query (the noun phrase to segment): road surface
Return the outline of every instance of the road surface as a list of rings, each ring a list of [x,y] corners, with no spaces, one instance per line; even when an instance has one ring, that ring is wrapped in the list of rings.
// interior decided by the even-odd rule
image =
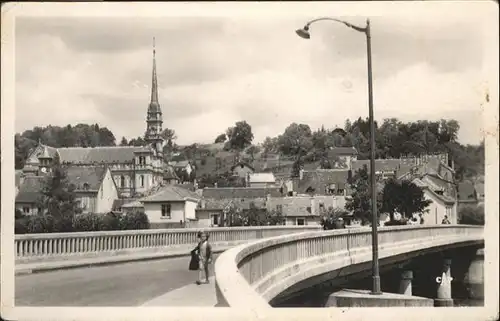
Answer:
[[[138,306],[144,303],[171,291],[193,283],[197,280],[197,271],[188,271],[189,257],[183,257],[158,260],[135,262],[97,267],[71,269],[15,276],[15,306],[113,306],[117,307],[124,306]],[[209,273],[213,276],[213,264]],[[214,259],[218,258],[214,254]]]

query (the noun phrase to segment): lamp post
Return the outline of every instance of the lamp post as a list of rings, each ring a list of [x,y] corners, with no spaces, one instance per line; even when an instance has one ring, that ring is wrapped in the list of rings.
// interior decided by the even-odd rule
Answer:
[[[372,294],[381,294],[379,269],[378,248],[378,235],[377,228],[378,224],[377,205],[377,195],[375,171],[375,128],[373,108],[372,68],[371,53],[371,43],[370,22],[368,18],[366,21],[366,27],[359,27],[339,19],[325,17],[316,19],[310,21],[301,29],[296,30],[297,35],[305,39],[310,39],[309,27],[313,23],[326,20],[341,23],[359,32],[364,33],[366,37],[367,49],[368,86],[369,119],[370,127],[370,168],[371,190],[372,224],[372,275],[373,281]]]

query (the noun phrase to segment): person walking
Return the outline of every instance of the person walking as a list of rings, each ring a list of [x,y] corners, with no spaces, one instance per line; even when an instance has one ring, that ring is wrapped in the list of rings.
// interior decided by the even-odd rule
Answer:
[[[206,232],[199,232],[198,235],[200,241],[198,245],[199,269],[199,275],[197,283],[199,285],[203,283],[208,284],[209,282],[209,266],[212,262],[212,249],[211,245],[208,240],[209,236]]]

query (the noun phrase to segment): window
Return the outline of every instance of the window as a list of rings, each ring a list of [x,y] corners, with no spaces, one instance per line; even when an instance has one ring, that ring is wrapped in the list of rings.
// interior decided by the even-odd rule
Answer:
[[[162,204],[161,212],[161,216],[165,218],[171,218],[171,204],[167,203],[168,204]]]
[[[90,187],[88,183],[84,183],[83,185],[83,189],[85,190],[89,190]]]
[[[309,206],[310,207],[306,207],[307,212],[310,213],[311,213],[311,207]]]
[[[30,208],[28,207],[23,207],[23,212],[27,214],[28,213],[30,212]]]
[[[141,175],[140,178],[140,183],[141,187],[144,187],[144,175]]]
[[[319,205],[320,210],[324,210],[324,203],[322,202],[320,202]]]
[[[297,218],[296,221],[296,225],[300,225],[301,226],[305,225],[305,219],[301,218]]]
[[[340,188],[337,190],[337,195],[344,195],[344,189]]]
[[[121,188],[125,187],[125,178],[122,174],[120,177],[120,187],[123,187]]]
[[[218,224],[218,215],[216,214],[214,215],[212,215],[212,225],[217,226],[218,226],[219,222]]]
[[[276,208],[277,212],[282,213],[283,209],[283,205],[279,204],[280,205],[276,205]]]

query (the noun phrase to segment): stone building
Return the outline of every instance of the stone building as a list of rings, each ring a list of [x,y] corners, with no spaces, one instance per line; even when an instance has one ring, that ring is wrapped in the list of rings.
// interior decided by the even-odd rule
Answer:
[[[40,141],[36,148],[29,155],[22,171],[24,176],[33,175],[37,176],[47,171],[57,156],[61,165],[76,166],[105,166],[110,169],[111,174],[118,189],[120,196],[125,197],[145,193],[158,186],[164,181],[165,163],[163,155],[164,140],[161,135],[163,128],[162,112],[158,97],[158,85],[156,67],[155,49],[153,47],[153,61],[151,97],[146,116],[145,146],[111,146],[89,147],[76,147],[56,148],[44,145]]]

